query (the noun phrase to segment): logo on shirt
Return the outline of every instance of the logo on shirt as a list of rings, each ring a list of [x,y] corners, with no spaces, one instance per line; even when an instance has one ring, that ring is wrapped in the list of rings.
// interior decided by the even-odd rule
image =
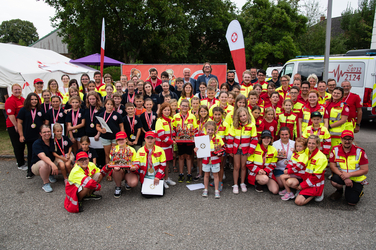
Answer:
[[[67,146],[68,145],[68,141],[63,141],[64,146]]]
[[[117,116],[115,115],[113,115],[113,120],[117,121],[115,120],[117,120]]]
[[[274,131],[274,127],[272,126],[270,126],[269,129],[272,133]]]
[[[349,112],[349,108],[347,106],[345,109],[346,112]]]
[[[42,114],[43,113],[39,112],[37,113],[40,118],[42,115]]]
[[[7,113],[11,113],[13,111],[11,109],[7,109]]]
[[[124,112],[121,110],[119,110],[118,113],[121,114]]]
[[[92,158],[92,154],[90,152],[88,155],[89,158]]]
[[[59,113],[59,117],[63,117],[63,113]]]
[[[81,113],[79,113],[78,116],[78,118],[81,118]]]

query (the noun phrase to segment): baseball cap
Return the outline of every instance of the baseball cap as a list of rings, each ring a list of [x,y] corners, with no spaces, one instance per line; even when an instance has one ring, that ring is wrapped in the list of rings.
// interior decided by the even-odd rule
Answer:
[[[270,131],[268,130],[264,130],[263,132],[262,130],[261,137],[262,138],[268,137],[272,138],[272,135]]]
[[[149,131],[145,133],[145,138],[150,137],[154,137],[155,139],[156,135],[153,131]]]
[[[84,158],[88,158],[88,157],[87,153],[82,151],[82,152],[77,153],[76,157],[76,161],[77,161]]]
[[[316,111],[315,111],[311,113],[311,118],[315,117],[319,117],[322,118],[322,114],[320,112]]]
[[[121,131],[117,133],[116,136],[116,140],[121,139],[126,139],[127,137],[126,133],[122,131]]]
[[[41,82],[44,83],[42,79],[38,78],[37,78],[34,80],[34,84],[39,83],[37,82]]]
[[[352,131],[348,130],[344,130],[341,135],[341,138],[343,138],[347,136],[352,137],[350,138],[354,138],[354,133]]]

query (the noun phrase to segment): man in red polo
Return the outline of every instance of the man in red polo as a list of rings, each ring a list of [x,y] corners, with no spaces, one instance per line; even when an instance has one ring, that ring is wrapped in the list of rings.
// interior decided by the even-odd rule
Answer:
[[[102,80],[101,73],[98,71],[94,73],[94,80],[96,85],[95,90],[97,92],[102,96],[106,96],[105,85],[106,84],[102,83]]]
[[[349,112],[348,120],[346,125],[346,129],[348,129],[355,132],[355,133],[359,132],[360,128],[360,124],[362,119],[362,106],[361,99],[358,94],[352,93],[350,92],[352,87],[350,82],[348,81],[344,81],[340,84],[344,91],[344,95],[342,99],[342,102],[346,103],[349,107],[350,111]]]
[[[153,88],[153,90],[155,90],[157,86],[161,85],[162,84],[162,80],[158,78],[158,72],[156,68],[152,68],[150,69],[149,70],[149,76],[150,78],[146,80],[146,82],[150,82]]]
[[[333,174],[331,181],[332,186],[337,189],[329,198],[334,201],[341,199],[343,192],[343,186],[345,186],[345,199],[349,205],[356,205],[359,201],[360,197],[363,196],[363,185],[369,184],[368,183],[365,176],[368,172],[368,159],[365,150],[353,144],[354,134],[351,130],[344,130],[341,134],[341,144],[333,147],[330,157],[330,168]]]
[[[301,93],[298,95],[297,100],[303,103],[307,104],[308,102],[308,97],[310,89],[310,83],[307,81],[303,81],[301,84]]]
[[[263,92],[267,92],[267,90],[268,82],[265,81],[266,73],[266,71],[262,69],[259,69],[257,73],[257,75],[258,81],[253,84],[253,85],[258,84],[260,84],[262,86]]]

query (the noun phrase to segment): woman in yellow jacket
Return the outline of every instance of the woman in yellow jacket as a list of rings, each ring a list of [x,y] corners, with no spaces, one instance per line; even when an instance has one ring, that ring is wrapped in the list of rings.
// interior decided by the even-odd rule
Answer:
[[[279,186],[273,172],[274,169],[278,160],[277,156],[278,154],[277,150],[272,145],[272,133],[268,130],[264,130],[261,135],[261,139],[259,141],[253,154],[248,157],[246,164],[247,167],[250,171],[248,177],[248,182],[253,185],[255,185],[256,192],[263,192],[263,188],[262,185],[266,185],[271,193],[277,194],[279,190]]]

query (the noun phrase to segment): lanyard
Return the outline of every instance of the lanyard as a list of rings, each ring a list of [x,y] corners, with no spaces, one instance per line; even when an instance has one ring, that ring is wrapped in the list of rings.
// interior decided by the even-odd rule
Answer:
[[[310,135],[314,135],[313,126],[311,128]],[[317,135],[320,136],[321,128],[321,127],[317,130],[316,131],[318,132]]]
[[[33,112],[33,109],[29,110],[31,111],[32,121],[33,125],[34,123],[34,122],[36,115],[37,110],[35,108]]]
[[[92,112],[92,107],[91,105],[89,110],[90,114],[90,118],[91,122],[93,122],[94,112],[95,114],[95,109],[94,107]]]
[[[285,150],[284,146],[281,140],[281,144],[282,148],[286,153],[286,158],[288,158],[289,146],[289,141],[287,145],[287,150]]]
[[[56,143],[63,155],[65,158],[64,145],[64,141],[62,136],[61,141],[62,149],[60,146],[58,142],[57,138],[55,138]]]
[[[129,116],[127,116],[127,118],[129,122],[131,130],[132,135],[134,132],[135,120],[135,116],[133,116],[133,120],[131,123]]]
[[[181,114],[180,115],[182,119],[182,128],[184,128],[185,124],[185,120],[187,119],[188,115],[188,114],[184,116]]]
[[[121,113],[120,110],[121,112],[120,106],[121,108],[121,104],[120,104],[117,109],[117,112],[120,113]]]
[[[135,95],[134,93],[131,99],[129,94],[128,92],[127,96],[128,102],[129,102],[133,103],[134,101]]]
[[[210,102],[208,98],[209,110],[213,104],[214,106],[215,100],[215,98],[213,98]]]
[[[345,102],[346,103],[348,99],[351,94],[350,91],[347,97],[343,102]]]
[[[152,117],[153,113],[150,113],[150,117],[146,111],[145,113],[145,117],[147,124],[149,128],[150,131],[152,126],[153,121]]]
[[[44,106],[45,113],[47,113],[46,104],[44,102],[43,106]],[[49,106],[48,110],[51,109],[51,104],[49,102]]]
[[[107,119],[105,117],[107,112],[105,110],[104,115],[103,119],[105,120],[105,123],[107,123],[111,116],[113,112],[114,111],[111,112]]]
[[[78,122],[79,109],[78,111],[77,109],[77,114],[78,115],[74,116],[74,110],[72,110],[72,120],[73,126],[76,126]]]
[[[60,111],[60,107],[59,105],[59,110],[57,112],[56,117],[54,114],[56,113],[54,111],[56,110],[52,109],[53,116],[53,120],[55,124],[57,122]]]

